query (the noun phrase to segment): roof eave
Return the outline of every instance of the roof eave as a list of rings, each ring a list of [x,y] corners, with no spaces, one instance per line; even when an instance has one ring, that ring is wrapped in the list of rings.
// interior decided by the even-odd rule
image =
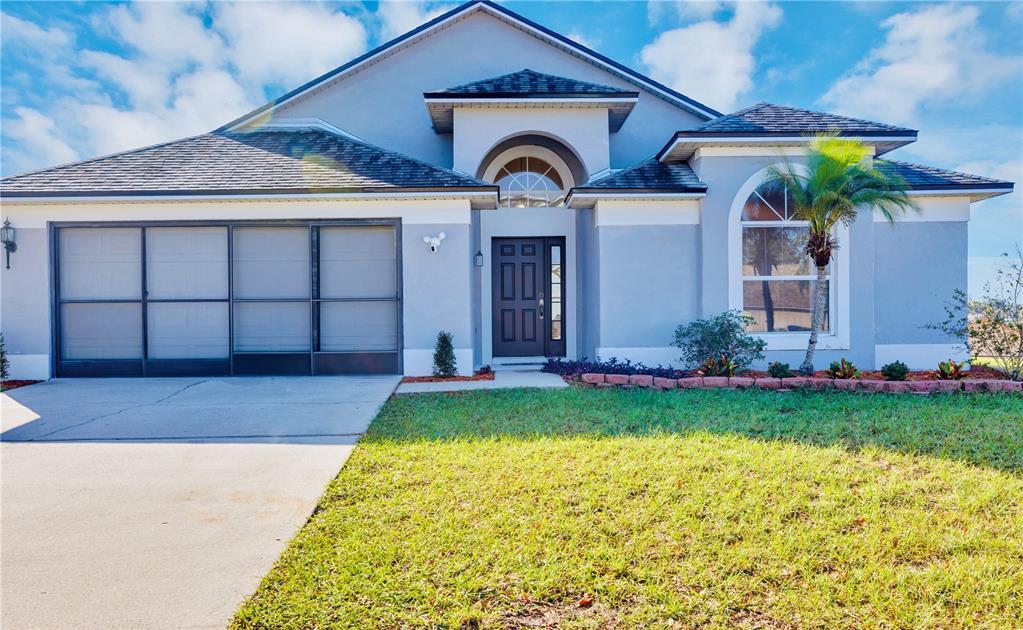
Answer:
[[[490,93],[450,92],[423,92],[424,99],[431,101],[492,100],[525,99],[574,100],[638,100],[639,92],[617,92],[553,93],[543,93],[539,92],[533,93],[511,92],[502,93],[494,92]]]
[[[971,203],[985,200],[1011,193],[1014,189],[1014,184],[1010,182],[1000,182],[981,185],[957,184],[912,186],[907,194],[911,197],[926,197],[965,196],[969,197]]]
[[[824,130],[816,132],[794,133],[768,132],[751,134],[688,132],[676,132],[655,156],[657,160],[662,162],[690,159],[697,148],[705,145],[744,146],[797,146],[809,143],[815,138],[815,133],[824,133]],[[895,149],[917,141],[917,131],[910,130],[906,132],[844,132],[837,134],[841,137],[858,140],[877,147],[876,155],[881,155]]]
[[[691,187],[685,188],[631,188],[627,189],[591,188],[580,188],[572,188],[564,201],[567,207],[579,209],[591,208],[599,200],[606,199],[659,200],[682,199],[696,199],[703,198],[706,194],[706,188]]]
[[[452,186],[448,187],[380,187],[301,189],[247,189],[225,190],[173,190],[151,191],[127,190],[91,191],[0,191],[0,199],[18,203],[40,203],[126,201],[246,201],[294,199],[299,200],[331,199],[398,198],[420,197],[439,198],[493,198],[496,204],[499,193],[498,186]]]

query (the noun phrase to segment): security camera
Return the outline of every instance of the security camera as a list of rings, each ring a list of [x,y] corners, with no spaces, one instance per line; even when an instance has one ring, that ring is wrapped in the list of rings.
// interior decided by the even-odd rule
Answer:
[[[441,241],[446,238],[445,233],[441,232],[435,237],[425,236],[423,240],[429,245],[431,253],[436,253],[440,246]]]

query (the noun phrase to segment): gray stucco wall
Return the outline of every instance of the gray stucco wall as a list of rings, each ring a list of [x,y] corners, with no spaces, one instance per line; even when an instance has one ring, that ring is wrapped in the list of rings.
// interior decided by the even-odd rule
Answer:
[[[908,222],[893,224],[876,223],[874,228],[875,256],[875,292],[876,340],[877,344],[950,343],[956,342],[939,331],[925,329],[924,325],[936,323],[944,319],[944,303],[951,299],[955,289],[967,290],[967,222]]]
[[[578,333],[579,337],[578,356],[594,358],[599,344],[600,314],[600,280],[599,233],[595,225],[595,213],[591,208],[577,212],[577,269],[579,269],[578,294],[576,301],[576,316],[579,323]]]
[[[5,335],[7,352],[11,355],[31,355],[48,354],[50,346],[50,295],[49,258],[50,252],[48,232],[45,228],[17,228],[16,237],[18,250],[11,254],[11,269],[0,268],[0,329]],[[4,261],[2,248],[0,250],[0,262]]]
[[[404,350],[433,350],[438,332],[445,330],[452,333],[455,349],[469,348],[473,346],[471,319],[470,224],[405,224],[402,228],[404,312]],[[446,236],[437,252],[432,253],[422,240],[426,236],[435,236],[442,231]]]
[[[671,344],[675,328],[681,323],[697,318],[699,311],[699,295],[698,270],[700,246],[698,225],[655,225],[619,227],[603,226],[599,228],[600,256],[600,295],[604,297],[600,310],[600,347],[664,347]]]
[[[277,119],[318,117],[370,142],[446,167],[452,166],[451,134],[435,134],[422,97],[424,92],[518,71],[525,68],[631,90],[638,90],[634,84],[550,45],[487,14],[476,13],[409,48],[279,108],[273,115]],[[699,118],[648,92],[641,91],[639,100],[624,127],[610,139],[611,167],[618,168],[629,166],[653,155],[676,130],[690,128],[702,122]]]

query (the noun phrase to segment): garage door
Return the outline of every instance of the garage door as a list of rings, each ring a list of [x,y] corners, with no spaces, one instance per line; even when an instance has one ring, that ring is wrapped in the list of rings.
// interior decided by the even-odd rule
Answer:
[[[58,376],[130,376],[250,374],[343,374],[400,372],[400,261],[398,225],[392,221],[367,223],[290,223],[286,224],[61,226],[54,227],[56,372]]]

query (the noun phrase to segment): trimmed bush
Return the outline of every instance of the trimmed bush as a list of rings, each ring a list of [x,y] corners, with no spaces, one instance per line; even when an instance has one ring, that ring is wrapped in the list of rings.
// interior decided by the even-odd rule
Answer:
[[[452,334],[446,331],[442,331],[438,334],[433,357],[433,375],[437,377],[450,377],[457,375],[457,364],[453,348],[453,339]]]
[[[5,342],[3,334],[0,334],[0,382],[9,380],[9,373],[10,365],[6,350]]]
[[[880,371],[883,377],[889,381],[905,381],[909,373],[909,369],[907,365],[899,360],[894,362],[883,365]]]
[[[548,358],[541,371],[560,375],[577,377],[585,373],[633,375],[647,375],[663,378],[681,378],[682,372],[670,366],[662,366],[650,367],[640,363],[633,363],[629,360],[621,361],[613,357],[607,361],[597,360],[591,361],[586,358],[576,361],[557,358]]]
[[[722,357],[734,364],[736,372],[746,370],[753,362],[764,358],[765,340],[751,336],[746,332],[746,328],[756,320],[738,310],[730,310],[708,319],[697,320],[685,325],[681,325],[676,329],[674,345],[682,350],[681,360],[688,366],[701,366],[710,359],[718,360]]]
[[[771,377],[778,378],[787,378],[793,376],[793,373],[788,363],[780,362],[771,362],[768,367],[768,373]]]

